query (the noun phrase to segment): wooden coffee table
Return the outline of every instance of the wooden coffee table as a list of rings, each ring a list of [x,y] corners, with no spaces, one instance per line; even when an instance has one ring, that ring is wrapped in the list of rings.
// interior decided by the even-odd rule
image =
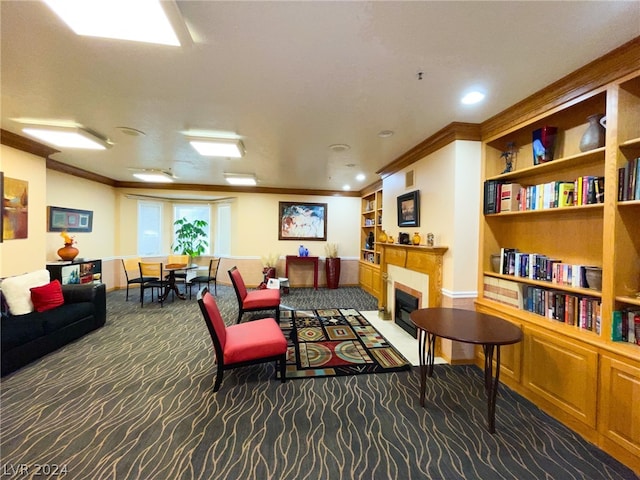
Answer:
[[[433,372],[435,347],[435,338],[440,337],[462,342],[482,345],[485,357],[484,376],[485,389],[488,399],[488,412],[487,417],[488,429],[490,433],[495,433],[495,407],[499,381],[500,359],[500,346],[520,342],[523,337],[521,329],[517,326],[507,321],[494,316],[469,310],[449,308],[426,308],[416,310],[410,314],[410,318],[418,330],[420,370],[420,405],[424,407],[425,402],[426,376],[431,377]],[[496,356],[495,376],[493,372],[493,354],[495,350]]]

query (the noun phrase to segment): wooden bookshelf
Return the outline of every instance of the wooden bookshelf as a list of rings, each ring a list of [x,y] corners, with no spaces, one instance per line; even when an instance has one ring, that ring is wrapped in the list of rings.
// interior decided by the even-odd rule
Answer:
[[[379,299],[381,295],[381,286],[380,265],[381,253],[378,244],[379,239],[382,232],[382,217],[383,213],[382,202],[382,193],[381,182],[375,182],[361,198],[361,211],[359,281],[360,286],[366,291]],[[367,240],[371,233],[372,241]]]
[[[606,77],[608,81],[589,90],[577,84],[572,86],[577,93],[573,98],[557,83],[558,100],[550,96],[551,87],[503,112],[504,122],[497,116],[484,123],[482,182],[488,180],[529,185],[558,181],[572,181],[581,176],[600,176],[605,178],[604,202],[588,205],[481,215],[477,309],[506,319],[521,326],[525,336],[522,345],[504,348],[508,374],[500,379],[577,432],[640,473],[640,412],[637,407],[640,397],[640,345],[612,340],[612,318],[614,310],[640,310],[640,244],[640,200],[618,201],[618,170],[628,162],[640,156],[640,59],[636,61],[616,78]],[[484,290],[486,278],[511,281],[519,285],[562,291],[567,294],[597,298],[600,302],[600,332],[583,330],[501,302]],[[535,252],[572,264],[599,266],[603,271],[601,292],[492,272],[490,256],[500,252],[500,248],[515,248],[522,252]],[[558,131],[554,161],[533,165],[532,132],[543,126],[557,126]],[[579,141],[587,126],[587,115],[603,113],[607,118],[605,146],[586,152],[579,152]],[[604,66],[616,63],[616,55],[640,57],[640,40],[569,76],[567,82],[602,74]],[[501,154],[510,142],[515,142],[518,152],[514,171],[503,173],[505,164]],[[536,114],[530,114],[525,108],[529,103]],[[478,351],[477,363],[485,361]]]

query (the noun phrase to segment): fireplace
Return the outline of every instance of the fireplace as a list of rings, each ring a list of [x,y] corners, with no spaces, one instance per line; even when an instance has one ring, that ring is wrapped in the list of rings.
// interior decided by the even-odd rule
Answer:
[[[394,291],[395,303],[394,313],[395,317],[394,319],[397,325],[401,327],[415,338],[417,338],[416,328],[411,321],[409,316],[411,312],[419,308],[419,303],[420,299],[400,289],[396,288]]]

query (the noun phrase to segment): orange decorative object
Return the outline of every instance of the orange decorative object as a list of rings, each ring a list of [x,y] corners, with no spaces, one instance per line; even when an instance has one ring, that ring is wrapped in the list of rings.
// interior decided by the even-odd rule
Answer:
[[[57,251],[58,256],[63,260],[67,261],[71,261],[75,259],[75,257],[79,254],[79,250],[75,247],[74,248],[72,243],[65,243],[65,246],[61,248]]]
[[[420,234],[417,232],[413,235],[412,240],[413,245],[419,245],[421,240]]]

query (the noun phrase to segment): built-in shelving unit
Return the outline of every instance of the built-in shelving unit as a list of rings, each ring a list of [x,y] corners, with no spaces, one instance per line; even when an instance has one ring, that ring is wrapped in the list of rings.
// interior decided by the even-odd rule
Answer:
[[[378,243],[382,229],[382,214],[383,216],[381,182],[377,182],[361,199],[362,204],[361,208],[360,249],[359,282],[362,288],[379,299],[381,294],[381,285],[380,268],[381,252]]]
[[[640,157],[640,69],[591,90],[576,88],[581,94],[560,103],[549,102],[549,108],[534,116],[509,114],[509,124],[488,132],[483,139],[483,182],[516,183],[524,187],[559,181],[572,182],[582,176],[604,177],[604,196],[599,204],[485,214],[481,216],[477,309],[506,319],[521,326],[525,335],[523,343],[503,349],[501,379],[545,410],[640,473],[640,470],[640,345],[615,340],[614,312],[640,311],[640,200],[618,201],[619,170],[629,161]],[[506,248],[541,254],[568,264],[602,267],[602,288],[597,290],[495,272],[491,266],[491,256]],[[532,291],[539,292],[538,302],[550,298],[589,298],[597,314],[598,328],[591,329],[527,311],[526,304]],[[532,132],[544,126],[558,127],[555,160],[535,166],[533,161]],[[606,115],[606,145],[586,152],[579,151],[580,139],[588,125],[587,116],[600,113]],[[513,142],[518,149],[515,170],[506,173],[503,154]],[[544,312],[551,313],[551,305],[546,302]],[[532,99],[531,105],[541,106]],[[478,362],[483,361],[478,351]]]

